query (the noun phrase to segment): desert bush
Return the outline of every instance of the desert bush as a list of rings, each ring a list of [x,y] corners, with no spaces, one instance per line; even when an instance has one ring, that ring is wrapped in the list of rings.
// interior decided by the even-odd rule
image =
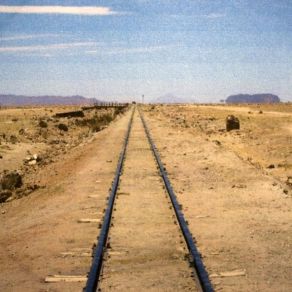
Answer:
[[[113,119],[113,118],[112,114],[105,114],[101,116],[99,116],[95,115],[93,118],[81,119],[77,119],[75,122],[76,125],[81,127],[85,127],[85,126],[89,127],[92,131],[96,132],[100,131],[102,126],[109,124]]]

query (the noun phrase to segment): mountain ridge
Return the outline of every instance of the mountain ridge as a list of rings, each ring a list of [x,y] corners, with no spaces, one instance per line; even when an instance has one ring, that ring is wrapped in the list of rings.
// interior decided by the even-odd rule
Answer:
[[[46,95],[34,96],[24,95],[4,94],[0,94],[0,105],[9,106],[33,105],[71,105],[92,104],[96,103],[101,102],[101,101],[94,98],[88,98],[78,95],[67,96],[53,95]]]
[[[253,95],[247,94],[243,94],[231,95],[226,99],[226,103],[278,103],[280,102],[280,98],[276,95],[268,93],[264,93],[262,94],[251,94]]]
[[[171,93],[170,93],[163,95],[157,98],[152,100],[152,103],[158,103],[175,104],[190,103],[195,102],[188,99],[180,98]]]

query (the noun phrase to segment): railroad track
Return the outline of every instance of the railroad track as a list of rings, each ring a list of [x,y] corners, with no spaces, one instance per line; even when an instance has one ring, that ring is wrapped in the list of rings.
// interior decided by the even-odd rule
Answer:
[[[198,251],[166,172],[140,109],[133,108],[121,153],[119,159],[114,179],[109,195],[108,203],[87,281],[85,291],[107,290],[111,289],[128,291],[153,290],[179,291],[183,290],[196,291],[213,291],[212,287]]]

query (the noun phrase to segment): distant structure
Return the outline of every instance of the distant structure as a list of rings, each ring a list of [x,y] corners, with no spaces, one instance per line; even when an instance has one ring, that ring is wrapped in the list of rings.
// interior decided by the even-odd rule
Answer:
[[[269,94],[253,94],[255,95],[243,94],[233,95],[229,96],[226,100],[226,103],[278,103],[280,102],[280,98],[276,95],[271,94],[267,93]]]

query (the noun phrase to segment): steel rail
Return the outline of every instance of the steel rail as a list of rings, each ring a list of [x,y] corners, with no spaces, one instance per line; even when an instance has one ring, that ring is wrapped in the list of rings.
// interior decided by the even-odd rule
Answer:
[[[214,290],[211,283],[207,272],[204,266],[199,252],[193,240],[193,238],[183,214],[172,187],[166,171],[164,166],[160,158],[160,156],[151,136],[148,128],[142,113],[138,107],[138,111],[152,151],[155,157],[157,163],[160,170],[161,178],[162,176],[167,191],[171,200],[178,221],[184,237],[189,250],[190,254],[192,258],[192,261],[197,277],[201,290],[205,292],[213,292]]]
[[[135,110],[135,106],[132,112],[131,117],[128,126],[122,150],[120,154],[114,179],[110,190],[107,209],[106,210],[101,230],[98,238],[98,242],[95,250],[95,254],[93,259],[90,271],[88,275],[86,286],[83,290],[87,292],[92,292],[96,291],[98,284],[100,274],[102,265],[103,257],[104,252],[108,236],[109,229],[111,221],[113,207],[118,187],[126,151],[128,143],[132,125],[133,117]]]

